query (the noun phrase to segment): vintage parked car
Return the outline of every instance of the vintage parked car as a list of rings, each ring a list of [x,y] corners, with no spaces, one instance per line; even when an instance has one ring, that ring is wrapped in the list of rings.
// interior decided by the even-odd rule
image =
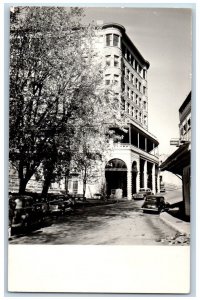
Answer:
[[[169,204],[168,202],[165,202],[165,200],[163,196],[161,195],[149,195],[145,200],[141,208],[143,211],[144,212],[153,212],[160,213],[160,212],[168,210],[170,205]]]
[[[145,190],[145,188],[141,188],[138,193],[134,194],[133,195],[133,199],[142,200],[147,199],[145,198],[149,195],[152,195],[153,194],[150,188],[146,188]]]
[[[160,193],[165,193],[166,191],[165,187],[161,187],[160,189]]]
[[[63,215],[67,213],[70,213],[74,211],[74,203],[72,199],[70,199],[68,195],[51,195],[48,203],[49,205],[49,213],[53,215]]]
[[[9,225],[11,233],[11,235],[19,233],[26,232],[33,229],[34,228],[38,228],[42,227],[43,219],[42,203],[38,202],[36,203],[34,198],[30,196],[26,195],[11,195],[9,198]]]

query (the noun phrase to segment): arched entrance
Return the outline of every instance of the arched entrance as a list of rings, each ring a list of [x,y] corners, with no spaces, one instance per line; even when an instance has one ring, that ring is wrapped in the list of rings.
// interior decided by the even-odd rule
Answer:
[[[105,169],[106,185],[106,190],[107,196],[111,196],[112,195],[114,190],[119,189],[123,190],[122,191],[122,197],[127,197],[127,167],[124,161],[120,159],[111,159],[106,165]]]
[[[136,193],[137,192],[136,189],[136,180],[138,171],[137,166],[137,162],[135,161],[133,161],[132,166],[132,194]]]

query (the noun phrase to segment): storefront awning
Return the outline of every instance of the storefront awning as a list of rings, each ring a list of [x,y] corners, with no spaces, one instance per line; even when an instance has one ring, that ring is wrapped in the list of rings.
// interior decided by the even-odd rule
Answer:
[[[192,143],[188,142],[182,145],[173,153],[161,164],[160,169],[162,171],[169,171],[175,174],[181,175],[182,177],[183,169],[183,168],[190,164],[190,146],[191,144]]]

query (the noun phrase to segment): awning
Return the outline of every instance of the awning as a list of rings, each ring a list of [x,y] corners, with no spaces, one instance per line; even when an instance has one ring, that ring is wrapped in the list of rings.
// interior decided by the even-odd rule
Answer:
[[[182,177],[183,169],[183,168],[189,165],[190,165],[190,147],[191,143],[189,142],[187,142],[182,145],[173,153],[161,164],[160,169],[162,171],[169,171],[175,174],[181,175]]]

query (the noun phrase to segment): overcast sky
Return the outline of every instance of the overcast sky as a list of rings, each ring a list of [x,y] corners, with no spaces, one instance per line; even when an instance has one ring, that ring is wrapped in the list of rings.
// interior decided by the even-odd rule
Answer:
[[[184,100],[189,93],[191,89],[192,49],[192,19],[191,10],[187,9],[149,8],[99,8],[89,8],[85,9],[85,17],[84,22],[89,22],[99,20],[106,22],[116,22],[122,25],[126,28],[126,32],[145,59],[150,62],[150,67],[148,73],[148,88],[149,110],[149,131],[157,137],[160,143],[159,150],[160,154],[170,154],[176,150],[176,146],[170,146],[170,138],[179,138],[179,132],[178,128],[179,118],[178,110]]]

